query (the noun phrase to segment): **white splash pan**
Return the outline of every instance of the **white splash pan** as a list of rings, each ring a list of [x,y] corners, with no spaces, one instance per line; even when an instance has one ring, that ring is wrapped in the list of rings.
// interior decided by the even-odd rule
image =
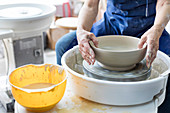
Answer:
[[[143,81],[133,82],[119,82],[109,81],[99,80],[85,76],[82,72],[82,64],[83,58],[82,58],[80,53],[79,52],[78,46],[75,46],[75,47],[71,49],[64,54],[62,58],[62,64],[71,80],[73,90],[75,93],[77,95],[92,101],[104,104],[111,105],[118,105],[122,106],[131,105],[136,105],[141,104],[155,100],[155,101],[158,100],[157,104],[160,105],[163,101],[165,97],[166,86],[167,84],[168,75],[170,72],[170,59],[167,55],[162,52],[158,51],[157,58],[157,59],[161,59],[164,63],[166,65],[160,66],[152,66],[158,69],[164,67],[162,68],[166,67],[166,69],[164,69],[159,73],[162,73],[158,76],[152,79]]]
[[[46,31],[49,27],[51,23],[54,18],[54,14],[56,9],[53,5],[40,4],[34,3],[16,3],[14,4],[10,4],[0,5],[0,29],[7,30],[11,30],[16,34],[20,33],[24,34],[28,32],[30,33],[34,31],[38,32],[42,32]]]

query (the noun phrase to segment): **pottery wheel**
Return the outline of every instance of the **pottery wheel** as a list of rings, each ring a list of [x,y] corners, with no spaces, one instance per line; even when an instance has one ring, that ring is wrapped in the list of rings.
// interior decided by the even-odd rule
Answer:
[[[42,13],[42,10],[38,8],[34,7],[10,7],[12,8],[7,8],[0,10],[0,15],[1,17],[10,18],[22,18],[34,16],[39,15]]]
[[[144,60],[137,64],[136,65],[133,69],[126,71],[114,71],[105,69],[100,66],[97,61],[93,64],[95,65],[89,65],[84,59],[83,64],[83,70],[86,76],[102,80],[115,81],[121,81],[125,82],[138,81],[146,80],[150,76],[151,72],[151,68],[148,68],[146,65],[146,60]]]

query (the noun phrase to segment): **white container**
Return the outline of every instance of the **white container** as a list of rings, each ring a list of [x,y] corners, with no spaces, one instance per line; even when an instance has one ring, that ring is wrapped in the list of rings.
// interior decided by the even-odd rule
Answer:
[[[160,76],[153,79],[149,80],[134,82],[121,82],[107,81],[90,78],[84,75],[81,71],[81,65],[83,58],[82,59],[80,52],[79,54],[78,46],[77,46],[72,49],[68,51],[63,55],[62,60],[62,64],[66,71],[69,76],[70,76],[73,89],[76,94],[82,97],[99,103],[111,105],[119,105],[123,106],[130,105],[135,105],[145,103],[153,100],[154,99],[159,98],[158,105],[160,105],[163,101],[165,97],[166,86],[168,77],[168,75],[170,72],[170,58],[162,52],[158,51],[157,58],[160,58],[168,67]]]
[[[13,4],[10,4],[0,5],[0,29],[2,30],[6,30],[7,33],[11,31],[12,32],[13,30],[13,35],[14,37],[21,36],[25,36],[25,37],[30,34],[32,34],[35,32],[43,32],[45,31],[50,27],[51,23],[54,18],[55,10],[56,10],[54,6],[50,5],[33,3],[17,3]],[[3,39],[3,37],[0,37],[0,39]],[[1,33],[0,33],[1,35],[3,34]]]
[[[50,5],[38,3],[17,3],[9,4],[11,3],[8,4],[0,5],[0,40],[4,40],[5,47],[5,52],[6,62],[11,62],[6,64],[8,72],[9,71],[13,70],[16,66],[16,62],[15,61],[17,60],[14,53],[18,54],[17,53],[19,49],[15,50],[13,44],[14,40],[18,40],[26,38],[28,39],[29,38],[35,40],[34,42],[36,42],[35,38],[42,38],[38,40],[42,40],[43,36],[43,32],[46,32],[49,28],[51,24],[54,19],[54,16],[56,9],[53,5]],[[43,61],[43,44],[38,44],[39,47],[38,48],[36,44],[34,48],[30,44],[29,48],[30,47],[29,49],[35,51],[37,47],[40,52],[42,53],[38,58],[42,60],[38,63],[42,63],[40,62]],[[43,40],[42,42],[39,43],[43,43]],[[19,53],[22,54],[22,52]],[[35,53],[31,54],[34,55],[34,54]]]

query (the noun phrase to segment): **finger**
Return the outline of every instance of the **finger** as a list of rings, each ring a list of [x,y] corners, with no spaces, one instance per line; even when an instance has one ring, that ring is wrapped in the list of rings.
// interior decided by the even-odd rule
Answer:
[[[84,47],[79,47],[79,50],[82,55],[82,57],[85,59],[87,56],[89,60],[90,59],[91,64],[93,65],[95,62],[95,58],[93,56],[92,58],[90,54],[91,52],[92,51],[93,53],[92,49],[90,48],[89,52],[90,50],[90,52],[87,53],[88,52],[84,51]],[[84,54],[82,54],[82,53],[83,53]]]
[[[78,49],[86,55],[86,56],[90,57],[90,54],[87,52],[86,52],[84,47],[82,47]]]
[[[86,56],[84,56],[84,58],[88,63],[90,66],[92,64],[93,66],[93,60],[90,58]]]
[[[157,55],[157,49],[155,48],[152,53],[151,59],[150,62],[150,66],[152,64],[155,59]]]
[[[150,64],[152,55],[151,47],[152,49],[151,45],[148,44],[146,57],[146,64],[148,68],[150,68]]]
[[[147,52],[146,57],[146,64],[149,69],[150,67],[151,62],[150,64],[151,60],[152,53],[151,52]]]
[[[87,57],[90,59],[92,66],[95,62],[95,56],[93,51],[90,47],[89,50],[89,52],[88,53],[84,53],[88,55]]]
[[[147,57],[146,61],[147,59],[147,66],[150,67],[154,59],[154,55],[155,57],[154,53],[156,53],[156,49],[155,51],[156,48],[154,47],[155,43],[154,45],[154,40],[148,40],[147,44],[148,42],[147,52],[146,59]]]
[[[92,63],[92,61],[82,50],[81,54],[84,60],[86,60],[89,65],[93,64]]]
[[[93,59],[95,56],[94,52],[91,48],[89,44],[90,43],[85,43],[83,44],[85,49],[85,50],[83,51],[88,52],[86,53],[90,55],[90,59],[91,57]]]
[[[92,64],[93,66],[95,62],[95,58],[92,58]]]
[[[92,63],[92,61],[87,57],[84,58],[89,65],[93,64]]]
[[[150,65],[151,65],[156,57],[157,56],[153,54],[150,61]]]
[[[144,47],[142,46],[146,43],[147,37],[146,36],[142,36],[140,42],[138,44],[138,48],[140,49]]]
[[[89,36],[93,43],[94,43],[95,47],[98,47],[98,40],[92,32],[90,35],[91,36]]]
[[[92,49],[90,47],[89,50],[91,52],[86,53],[88,52],[84,52],[84,50],[81,50],[83,48],[79,48],[81,49],[79,50],[84,53],[84,56],[88,57],[88,60],[89,58],[92,65],[95,63],[95,58],[90,55],[92,52],[94,53]]]
[[[148,37],[147,42],[148,46],[147,47],[147,56],[146,54],[147,62],[147,66],[150,67],[156,57],[158,49],[159,49],[159,39],[155,38],[153,38],[153,35],[152,37]]]

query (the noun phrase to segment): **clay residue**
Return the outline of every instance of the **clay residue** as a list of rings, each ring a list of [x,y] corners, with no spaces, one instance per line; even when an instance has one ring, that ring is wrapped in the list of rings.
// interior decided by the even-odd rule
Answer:
[[[69,88],[66,92],[66,93],[62,100],[58,103],[54,109],[50,110],[50,113],[56,113],[54,112],[61,113],[107,113],[112,111],[112,107],[110,106],[105,105],[93,102],[80,97],[75,95]]]
[[[168,66],[163,62],[164,61],[159,58],[156,58],[153,63],[152,65],[152,69],[151,74],[149,78],[149,79],[153,79],[158,77],[164,72],[167,70],[168,70]]]

